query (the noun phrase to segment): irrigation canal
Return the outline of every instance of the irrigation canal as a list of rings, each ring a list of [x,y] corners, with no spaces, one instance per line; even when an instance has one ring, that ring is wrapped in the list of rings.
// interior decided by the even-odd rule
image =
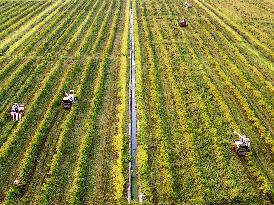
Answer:
[[[129,110],[130,108],[129,115],[130,123],[129,127],[130,141],[130,151],[131,160],[129,166],[129,177],[128,198],[129,202],[132,201],[138,202],[139,200],[137,183],[136,168],[136,163],[137,141],[137,116],[136,95],[136,76],[135,55],[134,38],[134,34],[133,13],[132,4],[131,2],[130,9],[130,72],[129,93]]]

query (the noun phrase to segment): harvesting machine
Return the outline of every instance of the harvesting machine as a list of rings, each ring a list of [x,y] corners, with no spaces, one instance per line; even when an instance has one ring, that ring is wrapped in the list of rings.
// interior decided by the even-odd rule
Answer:
[[[14,103],[16,104],[13,104],[10,111],[10,115],[13,121],[20,121],[22,118],[24,114],[25,108],[26,107],[22,104]]]
[[[70,109],[73,103],[75,103],[75,102],[77,99],[76,95],[74,90],[70,90],[68,95],[65,91],[65,96],[63,98],[62,103],[64,108],[66,108]]]
[[[248,151],[250,151],[250,139],[245,136],[245,134],[242,135],[235,131],[234,132],[235,135],[239,136],[239,140],[234,141],[234,145],[237,153],[239,157],[240,156],[245,156]]]
[[[186,27],[187,25],[187,23],[185,19],[183,19],[183,20],[179,22],[180,27]]]

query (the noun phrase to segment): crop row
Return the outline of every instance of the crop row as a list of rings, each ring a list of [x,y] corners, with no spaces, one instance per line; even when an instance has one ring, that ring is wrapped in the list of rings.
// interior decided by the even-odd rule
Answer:
[[[158,31],[152,30],[156,35],[155,39],[159,44],[160,53],[158,54],[160,59],[164,61],[165,67],[164,69],[167,75],[168,82],[172,85],[170,90],[174,97],[173,97],[176,103],[175,104],[176,110],[181,110],[182,108],[183,101],[186,101],[186,99],[181,99],[180,92],[181,90],[186,89],[188,90],[188,97],[196,95],[199,98],[198,94],[191,94],[192,91],[198,92],[195,84],[191,79],[184,79],[184,82],[186,82],[190,88],[186,88],[183,84],[183,87],[179,88],[180,83],[173,77],[174,71],[170,63],[169,57],[170,53],[173,57],[176,57],[176,51],[167,53],[166,49],[162,47],[160,42],[163,42],[163,37],[161,37],[162,34]],[[196,157],[195,161],[197,161],[199,165],[197,166],[207,166],[206,160],[203,155],[210,155],[207,157],[213,159],[216,153],[212,153],[208,147],[201,147],[200,148],[200,143],[205,143],[205,138],[206,140],[208,134],[214,136],[216,129],[210,126],[210,122],[208,118],[203,111],[203,115],[197,116],[196,120],[200,121],[201,125],[206,126],[201,128],[206,130],[207,133],[203,134],[202,138],[197,136],[200,136],[199,132],[192,130],[192,131],[195,136],[196,141],[200,142],[192,145],[198,147],[195,152]],[[218,181],[206,181],[206,183],[204,178],[203,188],[204,187],[201,191],[208,197],[211,198],[211,193],[213,189],[218,189]],[[203,176],[205,178],[208,178],[206,175],[210,174],[213,177],[215,173],[214,169],[216,169],[221,172],[222,172],[222,169],[214,166],[213,165],[211,169],[215,167],[212,171],[208,172],[207,173],[204,169],[196,170],[196,174],[200,172]],[[192,107],[196,106],[202,112],[205,106],[198,104],[202,103],[201,100],[194,98],[192,98],[191,105]],[[182,123],[181,126],[186,126],[186,124],[192,127],[193,122],[186,122],[185,116],[178,113],[178,117]],[[220,151],[220,147],[213,141],[212,146],[214,147],[213,152]],[[222,153],[218,153],[216,161],[218,165],[222,159],[220,155]],[[193,109],[187,112],[193,112],[193,116],[197,115]],[[209,188],[210,192],[207,191],[206,187],[215,187],[213,188]],[[190,70],[192,77],[195,73]],[[220,173],[218,175],[224,176],[225,173]],[[155,21],[149,25],[156,24]],[[200,161],[200,157],[204,159],[203,161]],[[189,109],[187,105],[184,109]],[[195,150],[194,146],[191,150]],[[219,166],[226,167],[221,164]],[[207,201],[207,198],[203,199]]]
[[[77,103],[77,107],[70,112],[70,114],[65,117],[64,121],[61,126],[62,130],[58,138],[57,147],[57,153],[53,156],[53,160],[51,161],[51,165],[46,182],[44,185],[42,195],[38,196],[43,203],[46,201],[52,201],[52,195],[56,192],[51,190],[60,190],[56,187],[56,183],[60,183],[58,180],[59,173],[63,168],[60,162],[66,158],[66,154],[63,153],[69,153],[68,149],[72,146],[67,143],[69,137],[71,137],[70,135],[71,130],[71,126],[74,126],[75,117],[79,115],[79,112],[87,112],[82,107],[86,101],[83,97],[82,90],[85,94],[85,96],[89,96],[87,91],[91,90],[91,84],[90,80],[91,72],[96,72],[96,70],[92,68],[92,63],[91,65],[89,60],[84,66],[89,70],[85,70],[85,73],[88,72],[88,80],[80,80],[85,84],[79,84],[77,89],[77,94],[81,101]],[[95,43],[93,48],[94,50],[103,39],[101,35],[105,32],[101,32],[99,36],[95,37],[97,43]],[[84,56],[90,52],[90,50],[85,50]],[[81,57],[83,58],[78,60],[81,62],[86,59],[85,57]],[[102,24],[104,25],[101,29],[105,29],[105,23]],[[104,18],[104,22],[108,21]],[[93,35],[92,31],[89,35]],[[96,25],[101,27],[101,24]],[[102,15],[100,8],[100,15]],[[79,93],[78,87],[80,89],[80,93]]]
[[[262,124],[261,119],[257,118],[252,108],[244,94],[244,95],[241,94],[237,85],[235,85],[235,81],[233,82],[228,73],[224,72],[221,65],[215,61],[212,53],[212,49],[211,51],[206,47],[205,47],[203,48],[207,55],[211,65],[214,66],[216,71],[217,71],[217,75],[215,76],[220,76],[221,79],[226,83],[226,87],[231,89],[230,91],[235,94],[235,98],[238,99],[239,105],[240,103],[242,107],[246,112],[249,117],[249,120],[253,122],[257,122],[253,125],[255,125],[259,131],[261,136],[266,139],[267,144],[269,144],[271,148],[273,146],[273,142],[271,142],[270,135],[269,133]],[[228,67],[232,67],[233,71],[236,70],[236,75],[240,75],[241,71],[230,62],[229,61],[230,65],[225,65]],[[270,112],[270,115],[273,111],[273,110],[270,105],[268,105],[262,100],[264,99],[259,99],[266,109],[267,107]],[[252,95],[256,90],[252,89],[250,86],[249,87],[246,80],[244,84],[243,82],[241,85],[250,90],[252,90]],[[211,36],[204,30],[203,32],[207,38],[207,41],[211,41]],[[244,80],[244,76],[240,76],[239,80],[236,81],[236,83],[240,82]],[[223,52],[224,61],[223,59],[224,62],[228,62],[225,57],[225,55]],[[222,54],[222,53],[221,49],[217,51]],[[259,92],[261,91],[257,91],[256,93],[258,97]],[[255,98],[254,100],[259,100]],[[212,43],[214,42],[213,40]]]
[[[264,192],[266,191],[267,192],[269,192],[269,188],[269,184],[267,180],[265,179],[263,180],[266,186],[264,187],[268,187],[265,191]],[[257,168],[257,172],[261,174],[257,174],[261,177],[260,178],[264,177],[261,175],[263,174],[259,172]],[[207,33],[205,31],[202,33]],[[235,124],[233,127],[235,128]],[[267,186],[267,184],[268,184],[268,185]],[[267,191],[267,190],[268,190],[268,191]]]
[[[57,144],[57,151],[52,160],[50,169],[49,176],[44,186],[43,191],[43,195],[41,195],[41,203],[46,203],[48,200],[49,195],[50,191],[52,188],[53,184],[57,178],[58,177],[58,173],[60,169],[59,165],[63,156],[62,152],[63,153],[67,146],[67,140],[68,134],[72,125],[74,121],[79,108],[76,104],[76,108],[73,109],[68,116],[64,122],[63,130],[60,135]],[[80,88],[76,90],[79,90],[79,99],[81,99],[87,85],[84,83],[91,68],[89,67],[91,62],[87,62],[85,66],[85,70],[83,76],[82,74],[81,83],[79,84]],[[102,37],[100,34],[96,39],[95,43],[93,45],[93,49],[96,49]],[[107,17],[100,29],[104,29],[106,25],[105,26],[106,23]],[[106,11],[109,15],[110,11],[110,10]],[[110,4],[109,9],[112,7]]]
[[[146,142],[147,130],[148,122],[146,114],[143,94],[145,85],[144,85],[142,68],[141,55],[140,41],[138,23],[137,6],[136,1],[133,1],[132,7],[133,7],[134,24],[135,50],[136,75],[136,82],[138,82],[136,85],[136,91],[137,107],[138,111],[137,113],[138,125],[137,129],[138,143],[138,150],[136,158],[137,165],[138,181],[138,186],[139,188],[138,193],[142,194],[142,200],[147,201],[151,201],[151,197],[152,193],[149,185],[148,164],[148,152]]]
[[[145,40],[142,45],[144,49],[142,53],[146,52],[146,54],[142,56],[142,67],[147,66],[147,74],[141,74],[144,75],[148,75],[146,82],[146,86],[149,86],[149,91],[144,89],[143,94],[148,92],[149,104],[148,109],[151,127],[147,128],[147,132],[150,133],[146,138],[139,142],[141,145],[148,146],[148,161],[141,161],[142,158],[138,157],[137,166],[141,165],[139,169],[140,177],[145,176],[141,181],[145,181],[147,180],[150,185],[150,189],[140,184],[141,189],[140,191],[145,198],[150,201],[156,203],[159,201],[169,201],[173,204],[178,196],[176,195],[175,176],[176,174],[172,168],[172,158],[170,150],[170,138],[171,132],[167,125],[167,122],[164,98],[161,90],[164,89],[160,79],[159,72],[160,62],[159,62],[155,52],[155,48],[151,43],[152,34],[154,34],[154,32],[144,17],[148,15],[146,8],[148,7],[140,7],[140,10],[144,10],[144,14],[139,14],[137,11],[138,19],[138,23],[143,26],[141,28],[144,33],[144,37],[141,38]],[[146,172],[145,167],[149,167],[147,171],[151,177],[147,179]],[[155,171],[160,173],[156,175]],[[145,150],[142,151],[145,155]],[[151,190],[151,193],[147,192]]]
[[[59,98],[59,100],[60,100],[60,99]]]
[[[3,4],[1,9],[2,11],[0,15],[0,16],[4,16],[11,13],[13,13],[9,11],[11,10],[13,11],[15,10],[19,8],[17,7],[22,7],[23,3],[25,6],[25,2],[19,1],[21,2],[8,1],[10,2],[0,2]],[[33,2],[29,2],[27,4],[31,3]]]
[[[17,129],[14,129],[12,134],[10,135],[13,137],[9,137],[8,140],[3,145],[0,150],[0,163],[3,164],[6,157],[8,157],[9,154],[12,148],[16,143],[19,137],[19,136],[18,132],[22,131],[28,123],[28,119],[29,120],[33,117],[31,116],[36,114],[35,110],[36,110],[35,106],[37,106],[41,103],[39,97],[43,96],[42,93],[47,92],[47,88],[53,84],[49,83],[51,78],[57,74],[56,71],[60,69],[57,69],[61,66],[57,64],[50,72],[47,77],[48,78],[45,78],[40,86],[40,88],[39,90],[33,98],[31,105],[30,103],[28,110],[30,111],[24,117],[22,121],[19,122],[20,126],[17,127]]]
[[[67,34],[69,34],[71,30],[69,30],[73,25],[75,28],[75,23],[70,24],[69,23],[72,19],[78,19],[80,18],[75,18],[75,12],[80,9],[82,8],[82,6],[80,7],[75,7],[75,8],[66,21],[61,21],[67,13],[67,12],[64,13],[56,18],[57,19],[51,23],[44,31],[39,33],[32,41],[32,42],[27,45],[23,51],[21,51],[22,55],[28,55],[28,51],[29,53],[32,49],[32,52],[41,54],[41,58],[47,50],[51,49],[51,51],[57,51],[60,46],[64,41],[63,37],[62,39],[57,36],[67,36]],[[33,50],[33,46],[39,41],[41,41],[41,38],[44,38],[47,37],[48,41],[44,40],[44,42],[37,47],[36,46],[36,50]],[[55,44],[55,46],[50,48],[50,46],[56,42],[58,39],[58,43]],[[15,67],[16,63],[14,64],[10,64],[12,65],[7,67]],[[56,26],[57,22],[58,24],[57,28]],[[68,23],[70,26],[71,27],[68,27]],[[5,75],[3,74],[8,72],[7,71],[2,74]],[[49,34],[48,36],[49,32],[51,32],[50,35]],[[11,69],[6,69],[9,70]]]
[[[264,180],[265,183],[268,184],[267,180]],[[259,174],[262,175],[262,174],[263,173]],[[259,172],[258,169],[257,171]],[[254,138],[254,140],[255,140],[255,139]],[[266,187],[267,187],[267,186],[266,185]]]
[[[11,46],[10,44],[8,51],[7,49],[7,54],[10,55],[24,42],[29,38],[33,36],[36,33],[42,28],[46,25],[46,23],[50,22],[54,16],[58,15],[59,12],[64,8],[60,7],[56,9],[55,8],[54,6],[51,11],[46,12],[44,11],[47,11],[47,9],[46,9],[38,15],[35,18],[40,15],[44,13],[43,12],[45,12],[47,14],[45,18],[40,18],[44,20],[42,20],[37,22],[35,22],[35,26],[31,27],[27,32],[18,38],[17,37],[16,42],[13,42]],[[17,31],[16,33],[20,33],[20,30],[19,32]]]
[[[62,78],[63,74],[65,76],[68,74],[69,70],[63,70],[61,65],[55,65],[49,73],[49,74],[42,82],[39,88],[33,97],[33,101],[28,105],[28,111],[25,115],[23,119],[13,129],[7,140],[3,145],[0,150],[1,168],[1,177],[7,176],[11,176],[17,172],[11,168],[7,167],[13,167],[15,168],[19,159],[20,155],[19,153],[23,153],[26,147],[32,138],[27,136],[33,136],[35,130],[40,123],[40,119],[43,119],[43,116],[48,108],[48,99],[51,99],[54,94],[55,86],[58,81],[58,78]],[[1,189],[6,188],[4,183]],[[13,172],[8,172],[9,169],[13,170]],[[5,182],[8,183],[7,177]],[[10,177],[9,180],[13,180]]]
[[[61,72],[63,69],[61,68]],[[48,92],[48,91],[44,91],[44,92]],[[48,106],[45,106],[45,108]],[[67,87],[68,85],[66,85]],[[37,94],[36,92],[35,94]],[[31,122],[30,124],[32,124]],[[29,112],[29,109],[28,109]],[[39,114],[39,113],[36,113]],[[41,104],[41,102],[40,103]],[[30,113],[28,112],[28,113]],[[60,69],[59,69],[60,70]],[[57,76],[56,77],[57,77]],[[60,77],[60,76],[59,76]],[[43,97],[43,96],[42,96]],[[44,96],[45,97],[45,96]],[[34,97],[35,98],[35,97]],[[44,99],[44,98],[43,98]],[[60,100],[60,99],[59,100]],[[29,107],[28,107],[29,108]],[[30,110],[31,111],[31,110]],[[19,129],[19,128],[18,128]],[[22,147],[23,148],[23,147]]]
[[[193,56],[192,59],[196,62],[192,62],[193,65],[197,66],[197,68],[193,70],[188,71],[189,73],[185,75],[189,76],[191,74],[194,81],[191,86],[190,81],[185,81],[181,88],[175,88],[180,84],[176,77],[184,74],[174,74],[174,69],[176,68],[169,67],[171,63],[170,60],[170,55],[179,62],[181,57],[178,55],[185,55],[187,50],[191,49],[192,45],[188,43],[190,41],[183,38],[178,42],[183,42],[184,47],[183,49],[179,46],[176,46],[178,50],[170,50],[174,46],[167,46],[166,48],[162,46],[164,43],[163,37],[161,40],[161,34],[154,28],[160,28],[166,31],[171,31],[174,29],[170,29],[165,19],[163,22],[162,20],[160,26],[153,18],[149,18],[149,23],[151,30],[152,28],[153,37],[150,37],[151,41],[153,38],[153,42],[157,42],[157,47],[153,50],[159,50],[159,53],[155,54],[162,60],[165,67],[161,69],[166,73],[168,81],[167,84],[172,82],[170,91],[174,96],[178,96],[177,98],[173,97],[179,102],[176,107],[176,111],[179,116],[183,123],[181,125],[183,128],[186,124],[190,126],[190,130],[195,135],[187,135],[191,138],[203,142],[206,138],[211,139],[212,149],[214,151],[209,151],[205,148],[201,149],[205,151],[199,151],[199,149],[195,150],[196,149],[190,148],[196,157],[193,161],[197,163],[199,170],[195,170],[195,173],[201,173],[205,177],[206,171],[200,167],[205,162],[200,161],[199,158],[206,154],[205,153],[209,154],[211,152],[215,156],[215,161],[216,165],[213,166],[218,170],[220,177],[221,175],[224,179],[227,178],[230,180],[222,186],[229,191],[228,195],[220,196],[226,198],[220,198],[220,200],[239,200],[239,195],[239,189],[234,185],[237,179],[233,172],[236,168],[233,166],[229,166],[230,163],[228,159],[226,158],[228,154],[232,157],[230,153],[224,148],[224,144],[219,142],[222,139],[219,139],[219,132],[223,133],[223,131],[218,131],[217,128],[219,128],[219,124],[215,125],[214,126],[215,122],[211,121],[210,117],[214,110],[214,106],[207,102],[208,104],[202,103],[208,98],[203,99],[202,95],[197,95],[197,101],[196,97],[191,100],[195,100],[192,104],[192,106],[198,106],[198,110],[204,114],[198,116],[196,119],[203,125],[203,129],[207,132],[202,138],[198,138],[199,132],[191,129],[195,124],[192,123],[195,121],[189,121],[188,118],[194,118],[190,116],[185,114],[185,112],[190,113],[193,108],[187,106],[183,109],[187,109],[180,116],[178,113],[182,108],[183,102],[185,100],[189,101],[189,99],[180,100],[180,94],[183,90],[183,88],[192,91],[187,88],[185,84],[191,87],[196,85],[199,81],[195,82],[196,80],[195,74],[197,75],[197,79],[204,76],[209,74],[202,72],[198,70],[202,70],[205,67],[200,65],[199,61],[195,60],[201,57],[196,53],[200,52],[202,53],[207,52],[204,56],[209,56],[206,62],[209,61],[212,54],[209,50],[206,50],[205,46],[201,47],[199,45],[206,45],[203,38],[199,38],[199,35],[194,35],[196,42],[200,42],[197,44],[197,50],[192,50],[191,52]],[[222,76],[224,77],[228,74],[229,77],[232,77],[231,73],[239,78],[243,78],[242,81],[248,84],[244,77],[242,72],[235,67],[233,67],[237,69],[231,70],[229,74],[224,72]],[[147,16],[147,14],[151,14],[156,11],[158,11],[164,7],[168,7],[166,3],[162,8],[157,8],[158,5],[153,4],[155,8],[151,9],[149,8],[151,4],[147,3],[145,7],[140,9],[142,11],[148,9],[147,13],[142,14]],[[263,182],[265,193],[270,193],[269,190],[270,188],[268,180],[265,178],[263,181],[263,176],[258,169],[256,169],[259,177],[261,180],[260,185],[262,181]],[[205,178],[202,178],[203,184],[201,191],[203,192],[205,191],[207,192],[203,194],[210,196],[211,192],[213,187],[209,193],[205,187],[210,186],[214,187],[211,181],[205,183]],[[139,161],[140,166],[145,173],[146,169],[144,169],[146,161],[146,154],[144,154],[144,158],[141,158],[145,161]],[[248,89],[254,98],[259,96],[263,99],[263,98],[260,94],[256,96],[253,94],[256,90],[247,86],[243,88]],[[232,123],[232,129],[239,129],[238,125],[232,120],[228,121],[228,122]],[[178,35],[172,37],[168,36],[164,32],[165,39],[173,39],[178,38]],[[261,104],[262,105],[269,108],[269,105],[263,100],[262,99]],[[181,65],[176,62],[174,64],[181,68],[185,67],[184,63]],[[202,34],[206,33],[206,31],[198,29],[197,33]],[[197,28],[202,27],[198,23],[193,27]],[[197,87],[195,92],[199,93],[201,88]],[[253,200],[255,196],[250,195],[249,200]],[[223,101],[221,101],[221,105],[226,106],[226,103]],[[224,78],[227,83],[230,79],[226,77]],[[207,70],[209,65],[209,63],[205,64]],[[219,73],[214,74],[214,75],[218,74],[223,71],[219,69]],[[190,25],[191,31],[195,31]],[[231,67],[231,61],[227,61]],[[143,139],[141,137],[141,144],[143,143]],[[207,35],[207,38],[210,38],[212,36]],[[168,53],[164,51],[168,48]],[[141,153],[146,153],[143,149]],[[198,204],[199,197],[196,198]],[[188,60],[186,56],[182,57]],[[200,86],[204,86],[200,82]],[[233,87],[234,91],[237,87]],[[194,92],[192,96],[196,96]],[[197,114],[193,113],[193,117]],[[199,146],[194,144],[191,146]],[[184,54],[180,53],[183,50]],[[249,108],[250,111],[254,108]],[[161,78],[165,80],[165,77]],[[213,183],[219,183],[217,181]],[[246,199],[240,199],[241,201]],[[182,31],[181,33],[186,33]],[[216,45],[213,43],[214,47]],[[236,158],[232,160],[237,160]],[[188,158],[192,158],[191,156]],[[176,75],[173,77],[171,76]],[[241,95],[240,93],[237,94]],[[263,82],[263,80],[260,81]],[[149,32],[144,32],[147,33]],[[205,78],[208,79],[210,78]],[[173,91],[174,88],[174,93]],[[225,123],[227,122],[222,122]]]
[[[35,162],[38,150],[40,149],[41,143],[47,132],[53,120],[54,120],[59,107],[59,103],[62,96],[62,91],[65,83],[69,83],[65,75],[56,91],[57,95],[54,96],[48,106],[49,109],[47,110],[46,111],[43,118],[40,122],[36,129],[34,134],[25,152],[25,156],[21,163],[19,170],[20,170],[19,177],[17,178],[20,182],[20,187],[12,187],[10,191],[9,191],[7,195],[7,200],[3,203],[6,204],[10,204],[14,203],[21,191],[20,188],[23,189],[27,182],[31,171],[33,169],[33,165]]]
[[[207,15],[207,13],[202,11],[198,8],[207,18],[203,17],[200,17],[208,23],[208,25],[213,29],[209,30],[215,41],[213,42],[218,42],[219,46],[225,48],[226,53],[224,51],[220,49],[222,51],[221,55],[225,61],[226,60],[229,59],[230,63],[230,65],[232,61],[234,65],[241,66],[243,71],[244,75],[248,74],[247,76],[247,80],[253,82],[251,83],[257,85],[256,81],[258,81],[266,86],[273,95],[273,87],[269,81],[260,73],[261,71],[256,68],[253,64],[260,66],[254,62],[250,62],[250,59],[247,59],[247,55],[240,52],[237,44],[231,44],[232,41],[233,43],[233,39],[229,37],[228,32],[224,32],[222,29],[222,32],[221,32],[217,30],[219,26],[214,19]],[[259,86],[255,86],[258,87],[261,89]],[[249,54],[248,56],[250,56],[250,52]],[[231,67],[233,66],[229,66],[229,68]],[[261,68],[264,69],[265,71],[265,68]],[[238,73],[240,72],[239,70]]]
[[[9,5],[6,1],[5,4],[5,9],[1,9],[1,13],[0,16],[2,17],[0,23],[3,24],[8,18],[12,18],[9,16],[15,16],[14,11],[16,10],[20,10],[28,6],[35,4],[35,2],[24,2],[20,1],[22,2],[16,2],[16,5],[10,4]]]
[[[18,71],[21,69],[16,69],[16,72],[12,74],[9,73],[11,71],[16,68],[16,66],[20,65],[21,64],[27,63],[29,62],[31,58],[35,57],[37,56],[31,56],[28,58],[23,58],[22,60],[22,56],[28,56],[31,50],[33,52],[35,51],[32,49],[35,44],[36,43],[48,34],[54,27],[52,26],[56,25],[54,24],[61,20],[63,16],[61,15],[56,19],[56,21],[53,21],[52,24],[45,28],[43,32],[39,32],[35,38],[33,38],[33,43],[30,43],[21,51],[19,56],[13,60],[9,62],[9,64],[4,67],[1,73],[1,77],[6,77],[8,73],[9,78],[9,79],[13,78],[13,75],[18,75]],[[42,50],[40,49],[44,49],[46,44],[41,44],[36,48],[36,52],[43,56]],[[56,29],[50,36],[54,35],[57,30],[58,32],[58,29]],[[58,27],[61,28],[63,27]],[[35,54],[34,52],[33,55]]]
[[[33,6],[29,6],[27,3],[26,6],[28,8],[23,7],[19,9],[17,9],[15,13],[13,10],[13,14],[17,16],[15,18],[11,18],[11,17],[4,23],[1,24],[0,29],[0,30],[4,31],[1,34],[0,38],[3,39],[8,35],[21,26],[27,21],[31,18],[38,14],[40,12],[47,7],[51,5],[51,2],[45,2],[41,3],[35,4]]]
[[[214,6],[214,10],[218,10],[221,11],[222,15],[227,17],[230,21],[233,13],[233,23],[238,25],[241,29],[255,37],[268,48],[273,50],[273,40],[271,37],[271,14],[273,11],[273,9],[269,7],[269,2],[264,1],[264,2],[249,1],[239,2],[235,1],[229,5],[225,3]],[[242,6],[238,7],[237,2]],[[211,2],[206,2],[209,3]]]
[[[36,36],[38,42],[39,38],[44,37],[51,31],[51,33],[48,37],[51,43],[53,43],[57,40],[54,40],[54,36],[59,35],[60,31],[61,31],[67,28],[67,21],[63,21],[58,27],[54,27],[55,24],[62,19],[65,14],[65,12],[63,15],[59,16],[56,20],[52,25],[45,29],[45,31]],[[26,92],[24,92],[24,91],[28,85],[29,86],[32,82],[32,77],[36,75],[34,70],[25,82],[23,86],[20,87],[19,92],[21,97],[19,99],[18,95],[14,95],[14,97],[10,99],[6,97],[6,98],[11,100],[15,100],[15,101],[20,99],[23,100]],[[13,89],[17,88],[16,87],[13,82],[19,82],[17,78],[13,77],[14,75],[21,77],[25,75],[20,75],[17,73],[21,70],[17,68],[15,73],[12,74],[10,78],[12,78],[11,82],[9,84],[13,86]],[[46,40],[44,43],[39,45],[37,48],[37,53],[39,53],[43,55],[47,49],[47,47],[51,44],[47,45]],[[23,61],[23,64],[28,63],[29,63],[30,59],[33,59],[33,57],[30,57],[26,59],[28,61]],[[17,61],[15,61],[15,63],[10,65],[9,67],[14,67],[15,70]],[[6,113],[2,113],[1,112],[1,116],[2,122],[4,118]],[[36,59],[35,65],[36,64],[40,62],[38,61],[42,61],[42,59]],[[4,110],[8,110],[9,106],[7,101],[6,105],[6,109]],[[75,18],[74,14],[72,12],[71,17],[73,16]],[[8,93],[10,98],[12,93]],[[29,51],[30,47],[32,46],[27,46]],[[55,47],[56,51],[59,47]],[[6,73],[7,76],[7,72],[2,72],[4,73],[2,74]],[[55,30],[51,29],[55,28]],[[9,88],[10,87],[6,88],[9,89]],[[27,102],[28,101],[24,102],[27,103]]]
[[[247,39],[248,42],[252,42],[253,45],[260,50],[261,50],[265,57],[266,56],[268,58],[273,60],[273,54],[269,48],[268,48],[255,38],[254,38],[252,34],[249,33],[243,29],[239,26],[235,24],[229,19],[220,14],[220,12],[219,12],[210,5],[204,1],[202,2],[199,0],[195,0],[195,4],[196,2],[198,6],[204,9],[211,15],[215,15],[215,18],[218,18],[231,28],[234,30],[246,39]]]
[[[105,79],[105,74],[110,64],[110,59],[107,58],[111,51],[113,46],[113,43],[116,32],[117,26],[117,22],[122,1],[120,1],[115,9],[113,19],[111,23],[110,31],[111,31],[106,43],[104,55],[101,62],[99,66],[99,70],[97,76],[94,87],[92,100],[91,100],[88,123],[85,125],[86,133],[81,140],[81,144],[79,149],[78,154],[76,165],[74,172],[74,178],[70,192],[70,203],[75,204],[80,204],[83,196],[84,186],[84,180],[87,170],[87,166],[86,168],[87,162],[90,148],[91,150],[91,144],[94,133],[95,124],[98,113],[99,112],[102,99],[103,88]]]
[[[56,2],[52,4],[43,11],[37,15],[30,21],[19,28],[14,35],[10,35],[3,39],[0,48],[2,52],[6,52],[11,44],[14,47],[18,46],[23,40],[38,31],[38,29],[42,27],[51,17],[59,11],[62,7],[57,7],[61,5],[61,1],[56,1]]]
[[[13,2],[11,1],[7,2],[3,1],[1,2],[1,6],[2,14],[1,12],[0,16],[4,15],[11,10],[11,7],[15,8],[21,6],[21,4],[25,3],[23,2]]]
[[[129,38],[129,13],[130,1],[128,0],[126,2],[125,20],[124,23],[122,36],[121,41],[122,42],[121,47],[121,57],[120,62],[119,79],[118,83],[119,89],[118,95],[120,102],[117,108],[117,114],[116,118],[118,119],[117,128],[117,134],[114,136],[112,144],[114,154],[117,153],[118,157],[113,165],[111,170],[112,174],[114,189],[114,195],[118,205],[123,202],[123,194],[126,181],[124,177],[123,171],[124,167],[123,154],[123,150],[125,138],[125,129],[127,109],[127,84],[128,86],[127,79],[128,75],[127,74],[129,69],[128,58],[128,52],[129,48],[128,44]]]

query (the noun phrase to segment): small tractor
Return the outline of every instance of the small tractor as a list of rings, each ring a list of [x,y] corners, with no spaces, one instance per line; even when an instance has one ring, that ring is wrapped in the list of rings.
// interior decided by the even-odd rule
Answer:
[[[185,19],[183,19],[183,20],[179,22],[180,27],[187,27],[187,24]]]
[[[24,114],[25,108],[26,107],[22,104],[14,103],[16,104],[13,104],[10,111],[10,115],[13,121],[20,121],[22,118]]]
[[[239,136],[239,140],[234,141],[234,145],[237,153],[239,157],[240,156],[245,156],[248,151],[250,151],[250,139],[245,136],[245,134],[242,135],[235,131],[234,132],[235,135]]]
[[[76,95],[74,90],[70,90],[68,95],[65,91],[65,96],[63,98],[62,103],[64,108],[66,108],[70,109],[73,103],[75,103],[75,102],[77,99]]]

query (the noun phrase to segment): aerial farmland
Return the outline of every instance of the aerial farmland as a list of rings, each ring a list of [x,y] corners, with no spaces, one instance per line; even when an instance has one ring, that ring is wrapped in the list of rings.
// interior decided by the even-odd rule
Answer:
[[[274,0],[157,0],[0,0],[0,204],[6,205],[49,204],[59,205],[68,204],[106,204],[225,205],[274,205]]]

